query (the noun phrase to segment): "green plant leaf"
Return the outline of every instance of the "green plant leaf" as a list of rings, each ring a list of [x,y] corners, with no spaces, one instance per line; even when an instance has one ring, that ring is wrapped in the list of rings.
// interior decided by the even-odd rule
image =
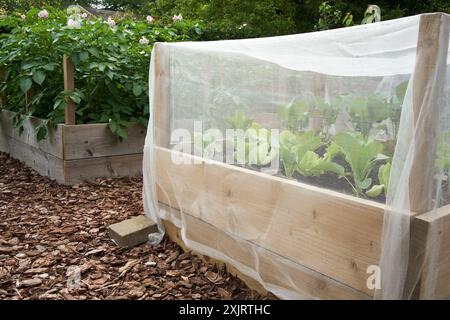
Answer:
[[[27,77],[28,78],[22,78],[20,81],[20,88],[23,93],[27,93],[30,89],[32,85],[32,79]]]
[[[384,189],[384,185],[373,185],[372,188],[367,191],[366,192],[367,195],[371,197],[376,197],[380,196]]]
[[[383,145],[379,142],[372,139],[366,139],[360,134],[340,133],[336,135],[334,143],[340,147],[343,154],[344,154],[346,162],[350,165],[355,185],[354,187],[357,192],[361,194],[363,190],[368,188],[371,184],[371,180],[369,177],[376,162],[377,161],[383,159],[380,155],[383,150]]]
[[[124,140],[128,138],[128,135],[126,129],[125,130],[122,126],[118,127],[117,132],[118,136],[122,139]]]
[[[133,86],[133,93],[136,97],[142,95],[140,94],[144,91],[143,90],[142,86],[136,83],[134,83]]]
[[[46,75],[43,71],[39,70],[35,70],[37,71],[33,72],[33,76],[32,77],[34,82],[38,84],[39,85],[43,85],[41,84],[45,81]]]
[[[47,130],[46,125],[42,125],[37,128],[36,137],[38,141],[44,140],[47,135]]]

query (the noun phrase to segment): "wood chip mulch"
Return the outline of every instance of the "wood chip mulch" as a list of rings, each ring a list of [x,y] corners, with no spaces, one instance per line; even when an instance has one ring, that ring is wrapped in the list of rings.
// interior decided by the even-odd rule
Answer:
[[[185,253],[174,243],[166,239],[156,248],[146,244],[130,249],[122,249],[116,246],[107,235],[106,229],[109,225],[143,213],[141,198],[142,182],[141,178],[123,179],[99,179],[94,183],[71,186],[62,186],[40,175],[4,153],[0,153],[0,299],[54,299],[58,300],[69,299],[91,300],[98,299],[273,299],[273,295],[263,296],[247,288],[244,283],[221,268],[204,261],[190,253]]]

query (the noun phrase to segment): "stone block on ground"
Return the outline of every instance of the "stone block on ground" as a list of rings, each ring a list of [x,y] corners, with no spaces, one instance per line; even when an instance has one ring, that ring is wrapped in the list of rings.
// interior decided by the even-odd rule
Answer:
[[[158,232],[157,224],[146,216],[141,215],[123,221],[118,223],[113,224],[108,227],[108,233],[110,237],[118,246],[123,247],[129,248],[144,243],[148,241],[148,235],[152,233]]]

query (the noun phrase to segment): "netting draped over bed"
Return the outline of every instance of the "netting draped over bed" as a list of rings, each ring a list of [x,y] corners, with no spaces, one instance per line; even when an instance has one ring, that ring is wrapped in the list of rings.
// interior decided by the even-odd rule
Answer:
[[[151,117],[144,152],[144,206],[146,214],[158,222],[160,233],[151,235],[150,241],[156,243],[161,240],[168,222],[181,230],[182,239],[190,249],[227,263],[281,298],[442,298],[450,294],[450,280],[449,231],[450,201],[449,178],[450,167],[449,40],[450,16],[445,14],[426,14],[394,20],[328,31],[268,38],[205,42],[158,43],[153,50],[150,74]]]

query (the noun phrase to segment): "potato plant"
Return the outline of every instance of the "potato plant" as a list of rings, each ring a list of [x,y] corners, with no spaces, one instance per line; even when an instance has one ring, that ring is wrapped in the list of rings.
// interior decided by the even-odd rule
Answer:
[[[148,74],[152,45],[156,42],[195,40],[202,34],[202,28],[198,23],[187,21],[179,21],[164,25],[154,22],[132,20],[128,19],[120,21],[84,18],[79,21],[73,18],[74,13],[70,11],[70,20],[65,11],[47,10],[48,16],[44,18],[38,9],[33,9],[11,30],[10,34],[2,37],[0,49],[0,65],[6,72],[0,88],[1,93],[7,97],[7,104],[3,107],[19,113],[16,124],[20,127],[21,121],[28,116],[35,116],[46,119],[50,125],[63,122],[67,96],[76,103],[76,123],[108,123],[111,130],[122,138],[127,138],[126,127],[131,122],[147,123],[149,111]],[[75,82],[76,90],[72,92],[64,92],[62,62],[64,53],[70,57],[76,68]],[[31,93],[32,99],[25,109],[25,92]],[[46,130],[42,127],[37,137],[44,138]]]

